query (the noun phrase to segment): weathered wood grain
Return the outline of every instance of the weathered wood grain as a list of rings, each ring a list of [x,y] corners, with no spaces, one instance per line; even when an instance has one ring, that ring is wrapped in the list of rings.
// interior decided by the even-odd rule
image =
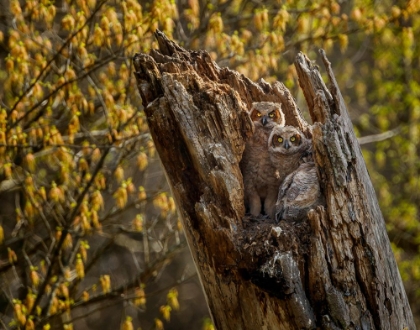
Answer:
[[[322,220],[315,214],[311,214],[312,227],[321,228],[320,232],[326,233],[323,245],[332,250],[326,261],[321,261],[329,271],[325,277],[324,287],[326,291],[333,286],[335,291],[340,291],[350,317],[344,324],[348,327],[358,319],[360,328],[393,329],[415,328],[410,308],[398,269],[391,249],[384,222],[372,184],[344,102],[329,62],[324,52],[320,52],[330,81],[329,90],[322,81],[318,71],[302,53],[295,59],[300,82],[306,98],[313,101],[308,103],[315,125],[313,133],[315,157],[328,204],[326,211],[320,211]],[[325,251],[315,251],[317,243],[315,241],[311,253],[325,253]],[[315,266],[312,271],[312,276],[316,276],[320,271]]]
[[[262,80],[256,84],[235,71],[218,67],[205,51],[187,51],[166,38],[161,32],[156,31],[159,48],[149,54],[136,54],[133,60],[137,82],[152,136],[166,172],[184,226],[186,237],[204,289],[215,326],[219,329],[393,329],[415,329],[412,316],[386,233],[384,223],[351,123],[328,61],[324,58],[331,85],[328,89],[318,71],[303,54],[299,55],[295,63],[312,118],[315,123],[313,127],[306,123],[288,89],[278,81],[272,85]],[[297,126],[309,136],[312,130],[317,167],[327,201],[327,207],[311,211],[307,222],[296,224],[282,222],[275,224],[268,221],[253,222],[244,216],[243,183],[239,165],[246,139],[252,135],[253,126],[246,112],[254,101],[269,101],[280,102],[285,113],[287,124]]]

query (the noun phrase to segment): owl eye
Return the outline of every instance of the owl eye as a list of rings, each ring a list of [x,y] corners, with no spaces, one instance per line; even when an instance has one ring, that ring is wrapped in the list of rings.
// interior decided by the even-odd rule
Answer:
[[[277,141],[280,143],[284,142],[283,141],[283,138],[282,137],[278,137]]]
[[[269,115],[270,118],[273,118],[274,116],[274,112],[271,112]]]
[[[261,113],[259,112],[257,112],[257,116],[260,117],[261,117]]]
[[[290,139],[291,142],[294,142],[296,139],[295,135],[294,137],[293,135]]]

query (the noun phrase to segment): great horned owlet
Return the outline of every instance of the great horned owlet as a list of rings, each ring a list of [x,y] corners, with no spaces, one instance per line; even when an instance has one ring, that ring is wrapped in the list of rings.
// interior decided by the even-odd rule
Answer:
[[[244,181],[244,188],[245,204],[252,216],[256,217],[262,213],[262,206],[265,213],[271,216],[273,214],[275,205],[277,199],[280,182],[275,169],[270,161],[267,142],[273,127],[279,125],[283,126],[285,122],[284,115],[281,109],[281,104],[269,102],[254,102],[249,113],[250,117],[253,122],[255,128],[253,136],[247,142],[240,165]]]
[[[306,138],[303,133],[293,126],[288,126],[280,127],[276,126],[272,131],[269,138],[268,145],[269,153],[272,164],[278,171],[281,183],[277,201],[273,217],[279,220],[299,220],[306,215],[310,209],[322,204],[322,200],[316,168],[311,156],[312,146],[311,140]]]
[[[307,156],[311,151],[311,140],[306,138],[302,132],[293,126],[275,126],[271,132],[268,141],[268,150],[271,163],[279,171],[280,183],[284,180],[286,176],[298,168],[301,162],[303,157]]]

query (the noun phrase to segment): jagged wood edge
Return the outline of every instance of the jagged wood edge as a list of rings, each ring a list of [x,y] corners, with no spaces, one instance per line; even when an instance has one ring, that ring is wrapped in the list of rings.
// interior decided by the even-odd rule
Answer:
[[[345,104],[326,54],[321,49],[320,53],[330,81],[329,88],[325,85],[317,68],[305,55],[299,53],[295,62],[300,84],[305,95],[311,116],[314,121],[313,135],[315,159],[327,201],[327,209],[310,213],[310,221],[314,234],[312,238],[312,256],[308,269],[311,288],[317,288],[323,293],[315,292],[309,293],[315,302],[323,297],[327,298],[330,315],[336,314],[334,322],[346,327],[356,323],[362,327],[384,329],[415,328],[412,314],[386,231],[384,220],[349,116]],[[352,306],[354,299],[361,304],[357,310]],[[330,253],[324,247],[330,247]],[[350,315],[349,319],[342,315]]]
[[[363,281],[365,274],[371,279],[376,279],[369,265],[373,255],[370,241],[366,244],[364,235],[357,232],[357,226],[347,221],[359,216],[353,205],[342,203],[337,208],[337,203],[333,198],[328,201],[327,211],[320,209],[310,215],[312,229],[315,234],[311,239],[314,250],[308,262],[309,282],[310,286],[322,286],[321,293],[309,291],[311,301],[327,302],[327,309],[322,321],[324,326],[346,326],[358,319],[361,326],[372,325],[372,314],[376,319],[376,307],[380,310],[380,317],[386,317],[386,311],[375,305],[374,292]],[[314,139],[316,159],[320,175],[328,183],[323,190],[335,193],[339,189],[344,189],[353,175],[358,174],[360,162],[354,162],[361,154],[354,151],[358,146],[353,137],[354,134],[348,116],[342,116],[346,111],[337,85],[333,83],[330,91],[324,84],[319,73],[302,54],[296,62],[297,69],[312,118],[316,121]],[[159,70],[153,71],[158,67],[156,63],[149,69],[143,70],[145,74],[152,72],[150,82],[153,87],[141,86],[141,79],[138,80],[145,107],[150,103],[144,101],[154,99],[160,94],[158,81],[153,78],[162,79],[159,71],[163,69],[170,73],[179,73],[184,70],[173,63],[190,66],[182,61],[187,58],[194,65],[200,65],[207,70],[207,79],[221,79],[241,93],[246,95],[244,103],[247,109],[253,101],[276,101],[282,99],[288,123],[307,131],[309,126],[303,121],[290,93],[278,82],[272,86],[261,80],[257,85],[246,78],[238,80],[237,73],[225,68],[221,69],[212,63],[209,55],[205,52],[187,52],[175,45],[171,45],[164,35],[157,32],[157,39],[167,47],[161,47],[164,53],[152,52],[153,57],[161,62]],[[346,288],[337,286],[343,280],[341,272],[331,273],[330,269],[334,269],[347,258],[353,260],[353,253],[357,256],[356,271],[351,274],[356,280],[362,305],[354,311],[346,294]],[[329,247],[345,239],[337,229],[343,222],[343,218],[345,224],[349,223],[350,230],[345,233],[353,230],[353,241],[363,240],[362,244],[356,244],[353,250],[340,252],[340,246],[336,246],[337,257],[331,259],[327,257]],[[239,228],[230,226],[233,221],[219,218],[222,231],[216,231],[212,243],[223,242],[225,246],[221,252],[233,241],[232,230]],[[303,310],[294,310],[290,303],[289,308],[296,319],[294,326],[309,328],[313,327],[311,313]],[[291,274],[296,274],[296,269],[293,265],[293,258],[284,254],[278,265],[280,271],[287,271]],[[389,320],[394,325],[413,324],[408,305],[407,320]],[[238,260],[234,257],[219,262],[219,266],[229,268]],[[396,302],[386,297],[384,304],[390,312]],[[248,124],[242,117],[244,138],[250,134]],[[407,311],[407,305],[405,293],[402,288],[400,299]],[[398,283],[402,287],[399,273],[391,270]],[[330,79],[334,82],[332,70],[326,66]],[[283,277],[283,282],[292,284],[292,278]],[[385,231],[379,230],[379,236],[383,236],[387,239]],[[364,303],[362,291],[369,292]],[[144,59],[145,67],[154,61]],[[171,58],[173,50],[181,51]],[[232,270],[228,270],[225,277],[232,275]],[[384,322],[385,329],[387,320],[373,322]],[[347,265],[354,267],[353,261]],[[315,280],[311,282],[311,272]],[[317,274],[321,269],[323,276]],[[357,198],[363,204],[365,200]],[[303,86],[305,79],[309,82]],[[324,157],[329,163],[325,165]],[[385,239],[380,246],[387,243]],[[265,321],[261,320],[260,325]]]
[[[137,70],[136,74],[139,88],[151,130],[154,139],[159,139],[159,132],[163,127],[156,128],[153,122],[159,113],[158,109],[167,107],[160,96],[171,94],[174,87],[163,91],[162,84],[169,81],[173,75],[180,75],[184,70],[192,69],[205,72],[202,78],[204,82],[210,82],[216,80],[227,87],[231,87],[243,96],[243,104],[237,102],[240,108],[239,117],[248,110],[254,101],[268,101],[281,102],[286,116],[286,123],[296,126],[309,133],[310,127],[302,118],[294,100],[287,88],[282,83],[269,84],[261,79],[257,84],[236,72],[225,68],[219,68],[205,51],[195,52],[187,52],[167,39],[163,34],[156,32],[162,52],[152,51],[151,55],[137,54],[134,58],[134,64]],[[241,277],[243,269],[237,269],[243,266],[249,268],[255,267],[253,262],[243,262],[246,252],[234,237],[240,233],[236,230],[242,226],[237,218],[243,209],[243,194],[241,206],[237,207],[238,213],[234,217],[221,218],[214,214],[214,219],[207,218],[205,207],[196,211],[200,219],[208,219],[199,223],[192,214],[192,208],[182,204],[179,209],[183,212],[183,208],[190,208],[188,214],[181,214],[189,221],[183,221],[188,239],[196,243],[202,241],[206,243],[201,246],[205,252],[201,256],[213,255],[212,259],[214,268],[223,273],[223,277],[234,281],[234,275]],[[284,294],[275,292],[284,298],[279,300],[267,294],[263,294],[265,302],[278,312],[271,311],[265,307],[258,312],[253,312],[255,317],[241,320],[245,328],[259,327],[270,322],[279,322],[284,329],[293,328],[314,328],[314,318],[300,280],[292,278],[293,274],[300,273],[293,256],[298,252],[289,253],[285,250],[300,245],[292,242],[299,240],[290,232],[292,244],[284,247],[279,267],[280,273],[287,274],[280,281],[287,285],[292,284],[296,289],[297,293]],[[202,282],[211,273],[210,269],[200,262],[200,253],[193,254],[196,246],[191,246],[192,253],[201,273]],[[256,294],[260,295],[264,292],[249,284],[241,285],[238,294],[247,296]],[[192,237],[200,231],[205,232],[202,227],[205,222],[213,223],[214,229],[209,237]],[[247,120],[241,119],[240,131],[243,135],[242,148],[246,138],[250,133]],[[168,159],[167,150],[158,147],[161,143],[157,141],[156,145],[158,152],[162,158]],[[184,163],[186,172],[190,172],[194,181],[198,179],[193,169]],[[238,306],[242,309],[252,308],[242,299],[238,299]],[[217,242],[221,245],[212,252],[208,250],[208,246],[214,246]],[[175,126],[177,130],[182,126],[178,123],[183,119],[177,116]],[[223,326],[227,320],[216,320],[216,325]],[[173,137],[182,136],[182,132],[176,132]],[[212,288],[207,287],[208,294],[212,295]],[[175,190],[175,199],[179,201],[179,196]],[[228,253],[222,254],[229,249],[237,249]],[[214,302],[209,299],[210,310]],[[278,313],[281,304],[283,312]],[[167,119],[171,119],[172,114],[168,114]],[[251,254],[249,261],[256,256]],[[168,177],[172,177],[174,173],[169,173]],[[200,121],[201,117],[194,120]],[[218,198],[223,200],[223,195]],[[236,112],[235,107],[231,111]],[[279,286],[277,291],[283,288]],[[234,178],[237,174],[232,173]],[[242,279],[244,283],[248,280]],[[290,314],[295,316],[286,316]]]

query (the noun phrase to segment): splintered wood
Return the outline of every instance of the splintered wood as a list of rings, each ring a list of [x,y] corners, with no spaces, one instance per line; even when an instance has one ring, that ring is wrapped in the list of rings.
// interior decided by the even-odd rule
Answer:
[[[383,218],[343,100],[326,56],[321,53],[329,78],[330,87],[324,83],[318,70],[305,55],[299,54],[295,62],[301,87],[304,93],[314,125],[309,125],[303,118],[291,94],[281,82],[270,84],[262,80],[256,83],[228,68],[219,68],[205,51],[188,51],[167,39],[163,33],[156,31],[159,48],[148,54],[136,54],[133,60],[138,87],[152,136],[166,172],[184,226],[186,237],[205,292],[216,329],[415,329],[413,318],[386,232]],[[253,126],[247,113],[252,103],[261,101],[281,102],[287,125],[296,126],[312,139],[316,166],[328,207],[310,211],[307,221],[297,224],[282,222],[276,224],[270,220],[250,221],[245,215],[242,175],[239,166],[246,140],[253,134]]]

